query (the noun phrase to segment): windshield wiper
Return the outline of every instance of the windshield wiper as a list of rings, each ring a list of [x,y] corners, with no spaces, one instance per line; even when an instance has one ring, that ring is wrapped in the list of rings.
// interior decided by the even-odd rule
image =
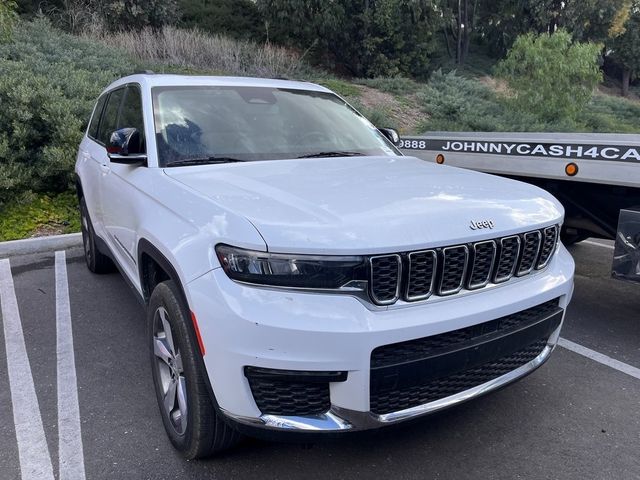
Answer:
[[[239,159],[231,157],[220,157],[210,156],[212,157],[197,158],[193,158],[177,160],[170,162],[165,166],[169,167],[180,166],[196,165],[215,164],[228,163],[243,162],[244,160]]]
[[[303,155],[296,158],[310,158],[331,157],[341,157],[360,156],[364,156],[364,154],[360,152],[348,151],[327,151],[321,152],[311,154]]]

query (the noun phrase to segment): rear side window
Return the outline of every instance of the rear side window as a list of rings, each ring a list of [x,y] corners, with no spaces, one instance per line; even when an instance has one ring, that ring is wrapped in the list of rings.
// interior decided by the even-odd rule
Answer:
[[[108,96],[105,94],[100,97],[97,102],[89,127],[88,132],[88,136],[93,139],[98,139],[98,131],[100,119],[104,105]]]
[[[99,141],[106,145],[109,143],[110,135],[118,128],[117,124],[119,111],[123,99],[125,88],[114,90],[111,94],[110,94],[100,123],[98,137]]]

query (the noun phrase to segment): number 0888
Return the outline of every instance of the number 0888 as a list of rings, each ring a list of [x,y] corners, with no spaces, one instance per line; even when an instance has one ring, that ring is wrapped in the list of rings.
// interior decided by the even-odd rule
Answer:
[[[400,148],[409,149],[418,149],[422,150],[426,149],[426,141],[424,140],[400,140],[399,146]]]

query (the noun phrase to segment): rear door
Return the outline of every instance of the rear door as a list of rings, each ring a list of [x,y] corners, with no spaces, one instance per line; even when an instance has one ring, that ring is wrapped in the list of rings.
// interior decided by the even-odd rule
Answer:
[[[103,229],[101,201],[99,192],[102,173],[101,166],[102,166],[101,157],[104,147],[98,138],[99,127],[102,116],[109,94],[105,93],[97,101],[89,126],[87,130],[87,134],[80,146],[78,157],[78,170],[82,182],[83,192],[91,220],[95,231],[99,233],[102,238]]]

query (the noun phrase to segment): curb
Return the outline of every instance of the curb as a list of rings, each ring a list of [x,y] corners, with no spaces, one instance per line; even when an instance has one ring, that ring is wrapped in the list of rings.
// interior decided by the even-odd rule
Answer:
[[[72,234],[58,235],[3,242],[0,242],[0,257],[38,253],[56,250],[61,250],[82,245],[82,233],[74,233]]]

